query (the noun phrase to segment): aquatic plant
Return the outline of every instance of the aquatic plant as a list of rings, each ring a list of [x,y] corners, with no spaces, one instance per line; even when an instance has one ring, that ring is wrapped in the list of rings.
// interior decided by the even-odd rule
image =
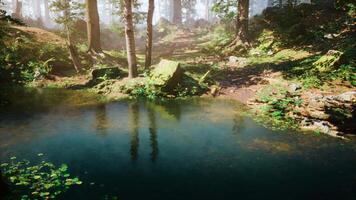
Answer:
[[[54,199],[63,193],[67,190],[72,186],[76,185],[80,185],[83,183],[77,178],[71,178],[71,176],[68,172],[68,166],[64,164],[58,167],[52,163],[44,160],[37,164],[32,164],[27,160],[18,161],[16,157],[11,157],[10,162],[1,164],[0,166],[3,172],[5,178],[11,189],[11,193],[9,197],[10,198],[27,200],[25,199]],[[43,154],[38,154],[39,158],[43,156]]]

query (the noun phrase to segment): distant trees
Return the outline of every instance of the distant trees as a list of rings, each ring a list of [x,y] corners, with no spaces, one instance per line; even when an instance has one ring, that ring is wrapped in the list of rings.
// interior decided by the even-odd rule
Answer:
[[[12,17],[17,18],[17,19],[22,18],[22,1],[17,0],[13,0],[12,3],[13,12]]]
[[[152,20],[153,22],[153,17],[155,6],[154,0],[149,0],[148,12],[147,17],[147,34],[146,43],[145,62],[145,68],[147,69],[151,66],[152,58],[152,49],[153,31],[153,27]]]
[[[85,0],[86,6],[87,29],[88,43],[88,51],[92,53],[98,53],[102,52],[100,34],[100,26],[98,10],[97,0]]]
[[[124,7],[125,31],[126,45],[126,47],[128,64],[129,72],[129,78],[134,78],[138,76],[137,65],[136,55],[135,44],[134,30],[133,21],[133,15],[132,8],[133,0],[125,0],[123,1]]]
[[[173,24],[182,24],[182,0],[173,0],[173,21],[172,19]]]

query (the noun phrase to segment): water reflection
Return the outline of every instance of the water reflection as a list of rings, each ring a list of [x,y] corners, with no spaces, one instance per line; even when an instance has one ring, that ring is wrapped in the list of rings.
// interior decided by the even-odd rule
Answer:
[[[130,143],[130,150],[131,158],[133,161],[137,160],[138,156],[139,140],[139,118],[140,110],[139,105],[137,102],[133,102],[128,105],[129,119],[130,127],[130,138],[131,136]]]
[[[108,126],[109,126],[109,122],[107,117],[107,113],[106,106],[105,104],[100,104],[102,105],[98,105],[95,110],[95,117],[94,126],[95,128],[100,134],[105,135],[106,135]]]
[[[147,107],[147,112],[149,124],[150,142],[151,147],[152,151],[151,152],[151,159],[153,162],[156,161],[158,154],[159,151],[158,146],[157,135],[157,131],[156,118],[154,110],[149,107]]]

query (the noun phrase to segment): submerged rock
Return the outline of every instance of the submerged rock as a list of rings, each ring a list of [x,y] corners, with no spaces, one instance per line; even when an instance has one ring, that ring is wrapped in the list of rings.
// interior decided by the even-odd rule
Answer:
[[[180,66],[180,63],[178,62],[167,60],[162,60],[156,68],[152,71],[150,79],[150,83],[155,86],[167,91],[174,89],[177,85],[178,83],[182,81],[182,78],[183,72]]]

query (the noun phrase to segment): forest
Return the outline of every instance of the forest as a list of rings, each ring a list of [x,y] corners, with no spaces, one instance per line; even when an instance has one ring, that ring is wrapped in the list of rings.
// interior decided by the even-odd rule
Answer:
[[[356,166],[356,4],[353,0],[0,0],[0,199],[211,199],[355,199]]]

